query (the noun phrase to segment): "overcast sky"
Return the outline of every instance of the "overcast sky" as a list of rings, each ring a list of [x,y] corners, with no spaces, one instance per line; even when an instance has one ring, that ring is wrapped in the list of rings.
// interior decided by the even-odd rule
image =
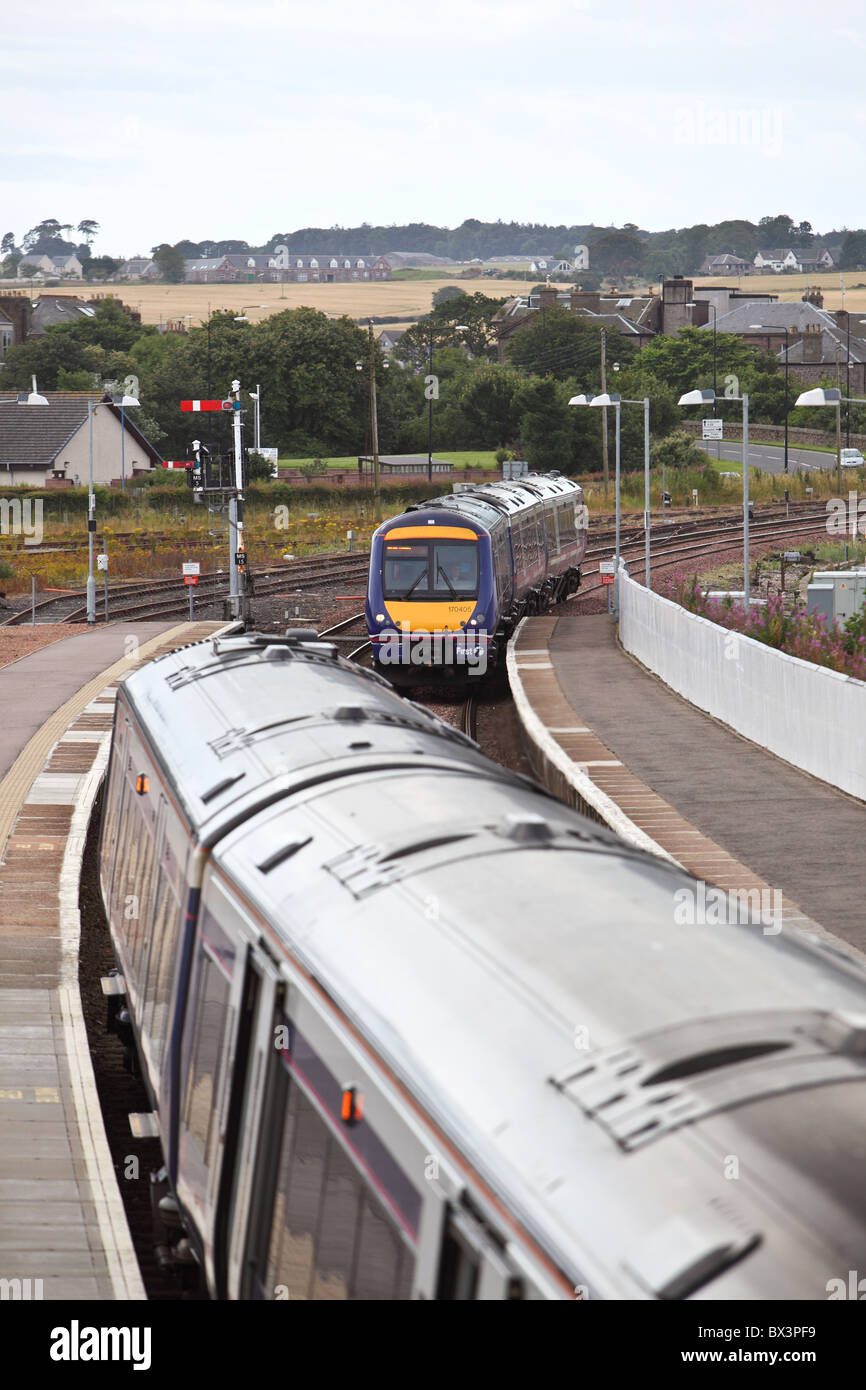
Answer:
[[[862,0],[836,0],[824,10],[807,0],[727,0],[722,4],[635,0],[310,0],[144,0],[139,6],[95,0],[45,0],[36,10],[4,4],[0,65],[3,116],[0,166],[0,231],[22,232],[46,216],[73,223],[92,217],[103,229],[94,251],[130,256],[165,240],[240,237],[252,244],[296,227],[422,221],[453,227],[467,217],[574,224],[634,222],[651,230],[784,212],[819,229],[865,225],[866,29]]]

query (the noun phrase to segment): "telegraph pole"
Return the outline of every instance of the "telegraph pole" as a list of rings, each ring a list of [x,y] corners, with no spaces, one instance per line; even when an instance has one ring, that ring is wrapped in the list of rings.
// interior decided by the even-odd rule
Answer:
[[[609,491],[608,433],[607,406],[604,406],[602,414],[603,471],[605,498]],[[606,329],[602,326],[601,331],[601,393],[605,394],[607,389],[606,384]]]
[[[372,324],[368,328],[369,344],[370,400],[371,441],[373,460],[373,469],[374,491],[377,509],[377,514],[380,499],[379,484],[378,424],[377,419],[377,408],[375,366],[375,341]]]

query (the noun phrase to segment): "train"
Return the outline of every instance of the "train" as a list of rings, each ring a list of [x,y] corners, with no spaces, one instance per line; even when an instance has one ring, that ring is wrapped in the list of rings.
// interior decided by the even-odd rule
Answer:
[[[681,910],[704,887],[672,862],[634,848],[527,780],[488,760],[474,743],[309,632],[219,635],[155,659],[119,685],[99,842],[100,888],[117,962],[117,1030],[138,1059],[163,1160],[152,1176],[156,1244],[162,1263],[215,1300],[403,1301],[820,1299],[866,1260],[866,970],[844,949],[765,924],[761,913],[714,914],[712,926]]]
[[[580,485],[556,473],[529,474],[518,481],[460,486],[449,494],[410,507],[381,525],[373,535],[365,616],[372,647],[373,668],[398,687],[444,682],[478,685],[496,674],[509,635],[520,618],[564,601],[578,589],[587,541],[588,513]]]

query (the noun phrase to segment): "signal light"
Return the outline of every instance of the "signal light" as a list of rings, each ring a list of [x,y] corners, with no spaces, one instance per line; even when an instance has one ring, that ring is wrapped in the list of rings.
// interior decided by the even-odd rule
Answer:
[[[361,1121],[363,1114],[363,1096],[355,1086],[343,1087],[341,1103],[341,1118],[344,1123],[351,1126]]]
[[[149,790],[149,779],[147,775],[143,774],[139,774],[136,779],[135,788],[137,794],[142,795],[146,794]]]

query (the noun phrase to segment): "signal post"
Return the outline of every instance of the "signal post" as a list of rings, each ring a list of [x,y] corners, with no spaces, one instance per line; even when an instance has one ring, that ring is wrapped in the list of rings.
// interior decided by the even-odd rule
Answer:
[[[229,397],[224,400],[190,400],[181,402],[181,410],[185,412],[232,411],[233,466],[225,476],[221,457],[214,458],[201,440],[192,440],[192,461],[187,466],[196,502],[200,502],[205,493],[219,492],[227,504],[229,524],[229,584],[228,617],[245,621],[249,619],[249,598],[247,590],[247,559],[243,515],[244,488],[240,381],[233,380]]]

